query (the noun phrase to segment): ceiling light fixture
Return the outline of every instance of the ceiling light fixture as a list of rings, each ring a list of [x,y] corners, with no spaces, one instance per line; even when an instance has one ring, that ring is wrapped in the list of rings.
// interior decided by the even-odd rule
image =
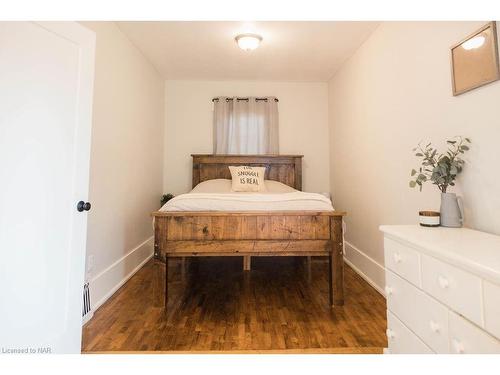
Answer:
[[[263,38],[260,35],[247,33],[248,34],[240,34],[235,37],[235,40],[240,48],[243,50],[247,51],[254,50],[259,47],[260,44]]]

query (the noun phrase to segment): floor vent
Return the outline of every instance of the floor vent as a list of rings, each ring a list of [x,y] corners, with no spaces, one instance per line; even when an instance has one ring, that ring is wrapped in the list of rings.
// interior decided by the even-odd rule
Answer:
[[[89,284],[88,282],[84,284],[83,293],[83,308],[82,315],[84,319],[91,310],[90,293],[89,287]]]

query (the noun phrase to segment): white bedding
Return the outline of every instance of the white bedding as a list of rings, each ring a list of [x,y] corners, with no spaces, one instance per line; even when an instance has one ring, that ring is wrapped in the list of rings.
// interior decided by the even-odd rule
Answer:
[[[231,192],[231,180],[210,180],[202,183],[195,187],[191,192],[177,196],[165,204],[159,211],[288,211],[292,210],[307,211],[329,211],[333,210],[332,202],[322,194],[301,192],[278,182],[266,180],[266,192]]]

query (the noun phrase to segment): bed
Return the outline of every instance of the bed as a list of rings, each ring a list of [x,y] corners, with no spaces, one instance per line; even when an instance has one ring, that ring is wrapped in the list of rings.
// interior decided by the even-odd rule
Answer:
[[[168,301],[168,262],[171,257],[239,256],[244,258],[244,268],[248,270],[252,256],[329,256],[329,301],[331,306],[344,305],[343,265],[343,218],[345,212],[336,211],[321,203],[321,199],[316,196],[314,209],[309,209],[311,205],[298,202],[292,196],[307,198],[305,193],[299,194],[289,192],[288,203],[279,202],[278,195],[269,194],[261,197],[274,203],[263,203],[253,198],[232,198],[231,203],[225,202],[228,207],[220,206],[225,199],[209,199],[205,196],[205,203],[198,199],[206,193],[201,190],[196,197],[190,196],[178,199],[170,204],[170,210],[153,211],[155,259],[166,263],[165,282],[165,309]],[[192,187],[200,189],[203,182],[211,180],[229,180],[231,176],[228,167],[241,165],[266,167],[266,180],[275,181],[281,183],[298,191],[302,191],[302,155],[217,155],[193,154]],[[211,201],[219,207],[206,206]],[[198,207],[210,207],[204,210],[194,210]],[[293,209],[281,209],[289,206]]]

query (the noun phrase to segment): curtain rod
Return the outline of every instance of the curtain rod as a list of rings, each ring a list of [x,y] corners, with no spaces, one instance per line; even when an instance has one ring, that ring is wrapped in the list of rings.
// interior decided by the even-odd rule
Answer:
[[[257,98],[254,100],[259,101],[266,101],[269,99],[267,98]],[[247,101],[250,99],[248,98],[238,98],[240,97],[236,98],[239,101]],[[218,101],[220,99],[218,98],[214,98],[213,97],[212,102]],[[226,98],[226,101],[230,101],[234,99],[235,98]],[[276,97],[274,100],[275,102],[279,102],[279,101]]]

